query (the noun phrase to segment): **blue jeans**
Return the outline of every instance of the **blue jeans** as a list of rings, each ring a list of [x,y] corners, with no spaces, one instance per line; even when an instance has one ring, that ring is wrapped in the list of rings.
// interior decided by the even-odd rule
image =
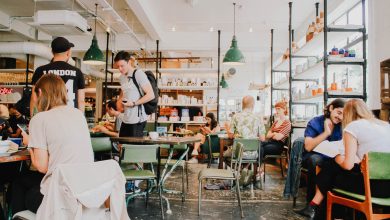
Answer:
[[[284,190],[283,195],[285,198],[289,198],[291,196],[295,198],[297,195],[300,182],[300,177],[302,162],[302,155],[304,148],[304,138],[302,137],[295,140],[292,146],[290,154],[289,164],[288,168],[286,181]]]

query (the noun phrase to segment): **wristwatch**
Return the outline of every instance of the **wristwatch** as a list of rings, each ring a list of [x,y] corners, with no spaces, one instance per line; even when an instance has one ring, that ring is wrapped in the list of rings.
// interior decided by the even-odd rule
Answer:
[[[136,102],[133,101],[133,107],[136,106]]]

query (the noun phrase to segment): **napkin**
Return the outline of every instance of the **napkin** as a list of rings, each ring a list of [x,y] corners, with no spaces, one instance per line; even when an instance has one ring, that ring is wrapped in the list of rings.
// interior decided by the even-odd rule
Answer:
[[[8,142],[10,142],[9,149],[6,151],[9,153],[13,153],[18,151],[18,147],[20,147],[15,143],[11,141]]]

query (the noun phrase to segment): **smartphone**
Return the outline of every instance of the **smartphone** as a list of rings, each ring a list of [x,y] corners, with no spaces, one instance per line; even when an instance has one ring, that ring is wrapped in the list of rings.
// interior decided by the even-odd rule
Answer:
[[[122,100],[122,103],[127,103],[129,101],[125,100]]]
[[[22,131],[23,132],[27,134],[29,134],[28,127],[27,129],[27,124],[17,124],[17,127],[21,129]]]

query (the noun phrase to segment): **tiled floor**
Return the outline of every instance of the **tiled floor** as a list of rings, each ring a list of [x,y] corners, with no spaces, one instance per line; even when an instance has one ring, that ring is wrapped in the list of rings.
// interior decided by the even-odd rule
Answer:
[[[203,164],[190,164],[189,169],[189,189],[187,193],[187,201],[181,202],[180,195],[167,195],[170,199],[172,214],[165,214],[166,219],[222,219],[226,220],[235,219],[240,219],[240,214],[237,201],[235,200],[235,194],[229,190],[203,190],[202,197],[202,210],[200,218],[197,214],[198,188],[198,182],[197,180],[198,172],[203,168],[207,166]],[[283,199],[282,195],[284,187],[285,178],[281,177],[279,165],[267,165],[267,169],[266,182],[262,190],[255,190],[254,198],[250,198],[250,188],[242,190],[243,206],[245,219],[268,219],[272,220],[285,219],[304,219],[293,212],[292,201]],[[144,198],[139,198],[134,200],[129,203],[128,212],[132,219],[161,219],[159,201],[154,193],[150,199],[148,208],[145,208]],[[181,190],[181,172],[174,172],[173,176],[167,181],[167,188]],[[304,197],[304,190],[301,189],[297,204],[298,208],[303,205]],[[166,212],[166,206],[164,201],[164,207]]]

